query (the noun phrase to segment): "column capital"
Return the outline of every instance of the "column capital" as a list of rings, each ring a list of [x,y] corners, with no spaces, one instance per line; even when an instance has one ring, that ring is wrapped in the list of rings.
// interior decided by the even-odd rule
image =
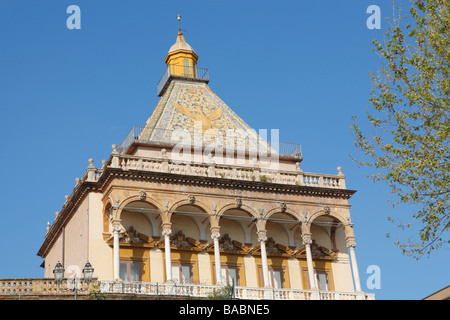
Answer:
[[[164,228],[162,231],[162,235],[163,237],[170,236],[172,232],[173,231],[169,228]]]
[[[213,226],[210,228],[211,234],[211,238],[214,240],[219,239],[220,235],[220,226]]]
[[[119,226],[113,226],[112,230],[114,234],[115,233],[120,233],[121,229],[121,227]]]
[[[308,234],[303,234],[302,236],[302,240],[304,245],[311,245],[312,243],[312,234],[310,233],[306,233]]]
[[[171,230],[171,225],[173,225],[169,222],[163,222],[161,225],[162,230],[164,233],[164,230]]]
[[[213,241],[221,239],[220,238],[220,233],[217,231],[215,231],[211,233],[211,237]]]
[[[266,242],[267,240],[267,231],[265,230],[259,230],[257,233],[259,243],[260,242]]]
[[[346,244],[347,248],[355,248],[356,246],[355,238],[353,237],[350,237],[346,238]]]

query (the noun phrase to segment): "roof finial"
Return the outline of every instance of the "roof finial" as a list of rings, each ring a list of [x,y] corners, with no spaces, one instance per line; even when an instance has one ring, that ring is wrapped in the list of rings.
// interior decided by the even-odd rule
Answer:
[[[177,19],[179,23],[179,32],[181,32],[181,16],[179,13],[177,16]]]

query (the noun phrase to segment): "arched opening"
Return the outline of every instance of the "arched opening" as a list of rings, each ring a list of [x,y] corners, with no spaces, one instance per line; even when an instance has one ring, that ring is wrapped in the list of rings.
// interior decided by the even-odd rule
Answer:
[[[322,215],[313,220],[311,227],[312,238],[318,246],[324,247],[334,251],[346,252],[344,226],[341,221],[334,217],[329,215]]]
[[[293,251],[294,247],[294,235],[299,226],[299,219],[292,214],[285,212],[276,212],[269,215],[265,225],[267,240],[265,244],[267,253],[269,286],[276,288],[290,288],[290,278],[288,262],[290,255]],[[259,277],[261,286],[265,286],[262,268],[259,268]]]
[[[185,236],[198,240],[207,240],[207,236],[206,233],[208,228],[207,227],[209,224],[208,213],[204,209],[199,206],[191,204],[185,204],[176,208],[172,211],[170,220],[172,232],[175,233],[181,230]]]
[[[294,249],[295,245],[294,236],[297,229],[298,231],[300,224],[299,219],[293,215],[288,213],[282,212],[271,214],[268,218],[266,223],[267,237],[274,239],[275,243],[283,245],[287,247]]]
[[[149,250],[152,245],[152,237],[158,236],[158,228],[161,223],[161,219],[158,208],[154,205],[146,201],[137,200],[126,204],[120,212],[120,217],[122,229],[120,233],[120,266],[119,268],[120,272],[119,277],[125,281],[150,281],[150,274],[151,270],[149,255]]]
[[[192,204],[184,204],[175,208],[171,213],[170,218],[172,234],[171,239],[171,269],[172,281],[179,283],[199,283],[200,281],[198,253],[202,251],[202,245],[206,243],[206,231],[209,224],[207,212],[199,206]]]
[[[319,290],[328,291],[333,291],[335,287],[333,275],[333,269],[331,263],[335,260],[338,251],[345,249],[345,236],[342,237],[344,228],[342,223],[336,218],[330,215],[319,215],[311,222],[310,229],[312,243],[310,245],[310,250],[313,264],[314,280]],[[305,245],[298,250],[297,257],[303,260],[300,262],[302,273],[302,280],[304,288],[311,288],[310,280],[308,276],[308,270],[306,265],[306,261]],[[300,231],[295,237],[300,243],[301,237]],[[343,248],[340,238],[342,238],[344,244]]]
[[[252,245],[252,241],[251,232],[255,226],[253,217],[250,212],[243,209],[237,208],[233,208],[225,211],[221,217],[219,222],[220,228],[220,234],[223,235],[228,234],[231,239],[235,240],[248,245]]]
[[[159,236],[158,228],[161,223],[161,219],[159,216],[160,213],[157,207],[152,204],[148,202],[142,201],[134,201],[127,204],[122,210],[120,218],[122,226],[128,231],[131,227],[137,232],[150,237]]]
[[[252,259],[248,255],[255,244],[252,240],[252,232],[256,234],[255,220],[252,214],[248,211],[242,208],[231,207],[222,212],[219,222],[220,230],[220,238],[219,242],[221,266],[220,267],[220,274],[222,281],[229,284],[233,283],[238,286],[243,286],[249,284],[245,271],[245,260]]]

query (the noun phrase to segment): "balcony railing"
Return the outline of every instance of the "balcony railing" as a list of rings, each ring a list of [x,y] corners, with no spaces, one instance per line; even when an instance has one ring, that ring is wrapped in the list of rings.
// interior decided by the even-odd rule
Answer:
[[[102,293],[117,294],[129,294],[159,296],[176,296],[188,298],[207,298],[213,295],[217,291],[223,288],[223,286],[212,285],[192,284],[163,283],[149,282],[135,282],[113,281],[100,281],[100,290]],[[368,293],[342,292],[334,291],[322,291],[295,289],[256,288],[249,287],[234,287],[234,299],[255,300],[375,300],[374,294]]]
[[[167,88],[170,80],[176,78],[193,80],[200,81],[208,83],[209,81],[209,73],[208,69],[201,68],[189,66],[177,65],[168,65],[166,71],[165,71],[157,85],[158,96],[162,96],[162,95]]]
[[[94,280],[88,288],[85,284],[79,285],[79,295],[88,295],[96,286],[101,294],[129,294],[147,296],[164,296],[171,297],[175,296],[186,299],[195,298],[207,298],[211,296],[216,292],[221,290],[223,286],[214,285],[194,284],[162,283],[154,282],[137,282]],[[375,296],[371,293],[363,293],[331,291],[320,291],[297,289],[286,289],[264,288],[242,287],[239,286],[234,288],[233,299],[256,300],[374,300]],[[43,298],[51,296],[66,296],[74,295],[74,291],[70,289],[66,278],[61,285],[57,285],[53,279],[49,278],[16,278],[14,279],[0,279],[0,298],[7,299],[13,299],[19,296],[24,299],[28,296],[40,296]]]
[[[216,149],[222,148],[225,152],[230,146],[234,152],[248,154],[255,154],[271,156],[276,155],[282,157],[296,158],[301,159],[302,157],[301,144],[274,141],[262,139],[256,135],[233,135],[220,134],[214,135],[202,133],[189,133],[188,137],[189,145],[186,144],[186,141],[179,141],[185,138],[178,134],[177,131],[172,130],[133,126],[121,144],[118,148],[118,153],[126,153],[130,146],[135,142],[159,145],[174,146],[175,145],[194,148],[210,146],[214,140]]]

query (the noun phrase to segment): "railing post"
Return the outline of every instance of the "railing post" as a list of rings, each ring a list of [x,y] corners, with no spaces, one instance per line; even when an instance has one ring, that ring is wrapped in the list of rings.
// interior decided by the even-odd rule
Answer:
[[[119,168],[119,152],[117,150],[117,145],[115,144],[113,144],[112,147],[113,150],[111,154],[112,156],[111,167],[115,168]]]
[[[338,166],[340,167],[337,167],[338,173],[339,178],[338,179],[339,182],[338,183],[340,189],[346,189],[345,179],[345,175],[342,172],[342,167]]]
[[[301,186],[304,185],[304,178],[302,169],[300,167],[300,162],[296,162],[296,170],[297,174],[295,180],[296,184]]]
[[[95,168],[93,164],[94,160],[91,158],[88,160],[89,164],[87,171],[87,181],[90,182],[95,182]]]

